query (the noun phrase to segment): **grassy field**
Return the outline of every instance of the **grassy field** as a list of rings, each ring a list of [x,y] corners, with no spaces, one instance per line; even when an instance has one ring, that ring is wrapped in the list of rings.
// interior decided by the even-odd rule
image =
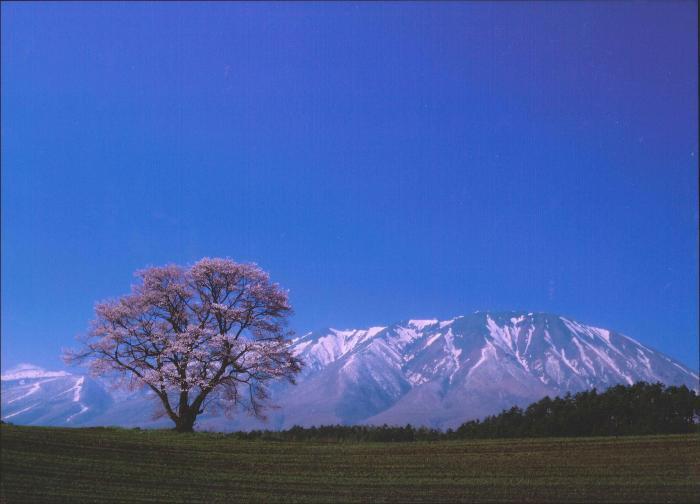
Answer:
[[[169,431],[143,431],[112,429],[69,429],[1,426],[1,502],[25,502],[461,502],[697,502],[700,497],[700,439],[698,435],[610,438],[464,441],[447,441],[431,443],[371,443],[339,444],[233,440],[222,435],[201,433],[182,436]]]

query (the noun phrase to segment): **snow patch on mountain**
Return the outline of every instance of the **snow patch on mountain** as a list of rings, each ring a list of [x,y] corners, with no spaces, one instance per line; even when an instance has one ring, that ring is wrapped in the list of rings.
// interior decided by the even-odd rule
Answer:
[[[427,327],[438,323],[438,319],[430,319],[426,320],[409,320],[408,325],[420,331],[421,331]]]
[[[57,377],[69,376],[71,374],[64,371],[47,371],[39,367],[32,364],[23,363],[7,371],[7,373],[0,375],[0,380],[5,381],[42,378]]]

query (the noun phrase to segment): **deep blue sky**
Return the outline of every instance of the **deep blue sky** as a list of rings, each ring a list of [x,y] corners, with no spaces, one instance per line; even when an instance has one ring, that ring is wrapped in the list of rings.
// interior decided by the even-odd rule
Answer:
[[[218,3],[2,3],[2,367],[28,361],[58,369],[61,349],[87,328],[94,301],[127,293],[134,270],[149,265],[192,262],[205,255],[257,262],[290,292],[296,312],[291,325],[299,332],[322,327],[362,327],[421,317],[446,318],[476,310],[526,309],[566,314],[586,323],[617,329],[698,369],[697,2],[433,3],[230,4]]]

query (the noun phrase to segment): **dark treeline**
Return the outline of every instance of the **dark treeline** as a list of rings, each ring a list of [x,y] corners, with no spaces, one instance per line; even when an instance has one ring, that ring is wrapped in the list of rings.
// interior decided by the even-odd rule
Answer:
[[[471,421],[461,425],[456,432],[458,438],[490,438],[568,436],[609,436],[687,433],[696,431],[700,413],[700,397],[686,387],[665,387],[661,384],[651,384],[641,382],[628,386],[617,385],[599,394],[595,389],[555,399],[547,397],[523,409],[515,407],[494,416],[488,417],[482,421]]]
[[[615,386],[602,393],[593,390],[551,399],[547,397],[523,409],[515,407],[484,419],[466,422],[457,428],[444,431],[423,427],[403,426],[349,426],[335,425],[305,428],[296,426],[284,431],[268,431],[235,432],[230,436],[249,440],[258,439],[288,441],[326,441],[330,442],[359,441],[391,442],[402,441],[430,441],[456,439],[469,439],[535,437],[613,436],[657,434],[688,433],[697,431],[700,418],[700,397],[693,391],[684,386],[676,387],[640,382],[630,386]]]

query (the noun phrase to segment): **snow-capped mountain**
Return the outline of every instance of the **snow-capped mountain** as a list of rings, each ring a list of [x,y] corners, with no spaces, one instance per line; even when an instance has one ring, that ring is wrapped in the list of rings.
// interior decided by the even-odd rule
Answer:
[[[495,413],[515,405],[524,406],[543,397],[642,381],[688,386],[698,391],[698,375],[661,353],[617,332],[585,325],[565,317],[542,313],[504,312],[498,313],[479,312],[447,320],[410,320],[383,327],[353,330],[328,329],[309,333],[294,340],[295,351],[306,363],[296,386],[278,384],[273,391],[273,401],[280,407],[272,412],[266,424],[243,415],[234,421],[222,418],[201,416],[198,428],[222,430],[258,428],[286,428],[296,424],[305,426],[336,423],[405,424],[454,427],[467,420]],[[42,415],[22,417],[40,406],[39,398],[53,401],[52,411],[57,411],[57,402],[70,402],[69,386],[62,396],[37,395],[51,384],[63,380],[75,390],[81,378],[72,375],[23,379],[25,388],[17,391],[16,371],[10,380],[3,375],[2,418],[19,423],[36,423],[60,418]],[[65,410],[66,425],[150,425],[152,407],[146,394],[140,392],[113,400],[100,414],[89,416],[86,411],[73,417],[78,402],[92,409],[84,397]],[[15,394],[6,399],[6,388]]]
[[[698,390],[698,375],[666,356],[614,331],[587,326],[567,318],[549,314],[516,312],[498,313],[479,312],[448,320],[409,320],[386,327],[341,331],[331,329],[305,335],[295,341],[297,352],[308,363],[299,385],[280,397],[280,410],[275,419],[280,427],[325,423],[417,424],[445,427],[458,425],[467,420],[495,413],[514,405],[524,406],[547,395],[552,396],[594,388],[605,389],[612,385],[642,381],[689,386]]]
[[[2,393],[1,412],[2,420],[20,424],[37,425],[55,425],[76,426],[83,425],[106,411],[112,405],[112,399],[102,386],[87,376],[75,375],[61,371],[47,371],[29,364],[23,364],[2,375],[0,380]]]

